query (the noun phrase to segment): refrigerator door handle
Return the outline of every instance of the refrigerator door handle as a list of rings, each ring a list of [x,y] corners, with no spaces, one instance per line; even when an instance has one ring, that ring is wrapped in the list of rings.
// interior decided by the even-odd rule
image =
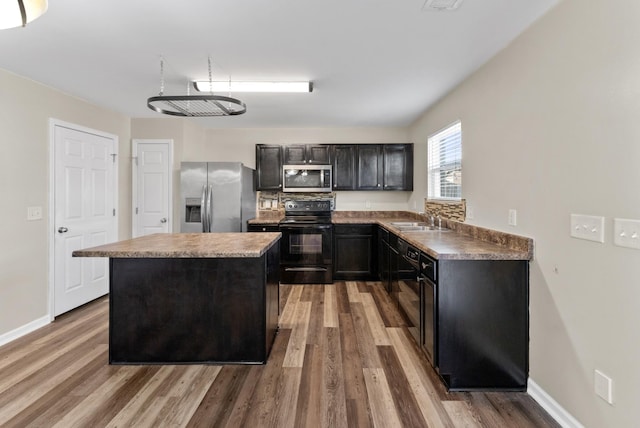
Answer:
[[[208,185],[207,207],[207,211],[208,225],[207,232],[212,232],[213,218],[213,207],[212,194],[213,188],[212,190],[212,185]]]
[[[207,230],[207,217],[206,200],[207,186],[203,185],[202,189],[201,198],[201,220],[202,232],[206,232]]]

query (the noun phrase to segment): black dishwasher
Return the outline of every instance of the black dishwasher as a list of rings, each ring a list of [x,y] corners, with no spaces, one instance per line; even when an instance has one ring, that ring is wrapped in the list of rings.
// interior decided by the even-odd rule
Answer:
[[[399,275],[398,288],[398,297],[399,309],[405,316],[408,326],[408,330],[416,342],[422,349],[433,366],[437,368],[437,355],[436,351],[437,341],[436,317],[437,299],[436,275],[437,261],[413,247],[403,240],[398,239],[398,253],[411,269],[404,274]]]
[[[421,347],[434,367],[438,367],[437,348],[437,261],[424,253],[420,253],[420,259],[419,278],[422,285],[422,323],[423,329]]]
[[[398,307],[405,317],[409,331],[418,345],[420,346],[422,342],[421,309],[421,288],[419,278],[419,268],[418,264],[420,251],[408,245],[406,241],[399,239],[397,245],[399,256],[407,263],[403,263],[404,269],[398,269],[397,288],[397,293]],[[397,265],[401,266],[400,259]]]

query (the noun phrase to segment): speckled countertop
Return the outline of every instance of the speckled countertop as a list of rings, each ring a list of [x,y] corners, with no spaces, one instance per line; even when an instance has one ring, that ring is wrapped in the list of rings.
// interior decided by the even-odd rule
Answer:
[[[261,256],[280,239],[281,234],[277,232],[262,233],[160,233],[117,242],[91,248],[74,251],[72,256],[79,257],[141,258],[256,258]]]
[[[443,225],[446,229],[442,231],[401,231],[390,223],[401,221],[417,221],[426,222],[427,218],[413,212],[395,211],[335,211],[332,216],[332,224],[375,224],[383,227],[436,259],[481,260],[533,260],[533,239],[449,220],[443,220]],[[277,224],[281,217],[271,215],[265,218],[259,217],[248,222],[251,224]]]

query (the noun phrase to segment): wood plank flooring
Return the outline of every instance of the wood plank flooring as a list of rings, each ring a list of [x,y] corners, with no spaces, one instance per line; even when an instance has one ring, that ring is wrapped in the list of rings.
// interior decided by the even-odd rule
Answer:
[[[304,285],[281,286],[281,306],[280,329],[267,365],[261,366],[214,365],[108,366],[108,298],[102,298],[63,316],[50,325],[0,348],[0,427],[15,427],[303,427],[554,427],[559,426],[526,393],[448,393],[409,336],[402,318],[378,282],[338,282],[332,285]]]

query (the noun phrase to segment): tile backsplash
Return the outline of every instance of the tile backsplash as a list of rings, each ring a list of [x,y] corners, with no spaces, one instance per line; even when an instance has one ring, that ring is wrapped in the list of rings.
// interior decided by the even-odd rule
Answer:
[[[424,199],[424,209],[427,215],[441,216],[444,219],[449,219],[464,223],[466,216],[466,201],[463,199],[459,201],[440,201]]]
[[[331,203],[331,210],[335,209],[335,202],[336,196],[335,192],[310,193],[306,192],[302,193],[292,193],[261,191],[257,191],[257,204],[259,212],[270,211],[277,211],[284,210],[284,202],[291,200],[329,200]]]

